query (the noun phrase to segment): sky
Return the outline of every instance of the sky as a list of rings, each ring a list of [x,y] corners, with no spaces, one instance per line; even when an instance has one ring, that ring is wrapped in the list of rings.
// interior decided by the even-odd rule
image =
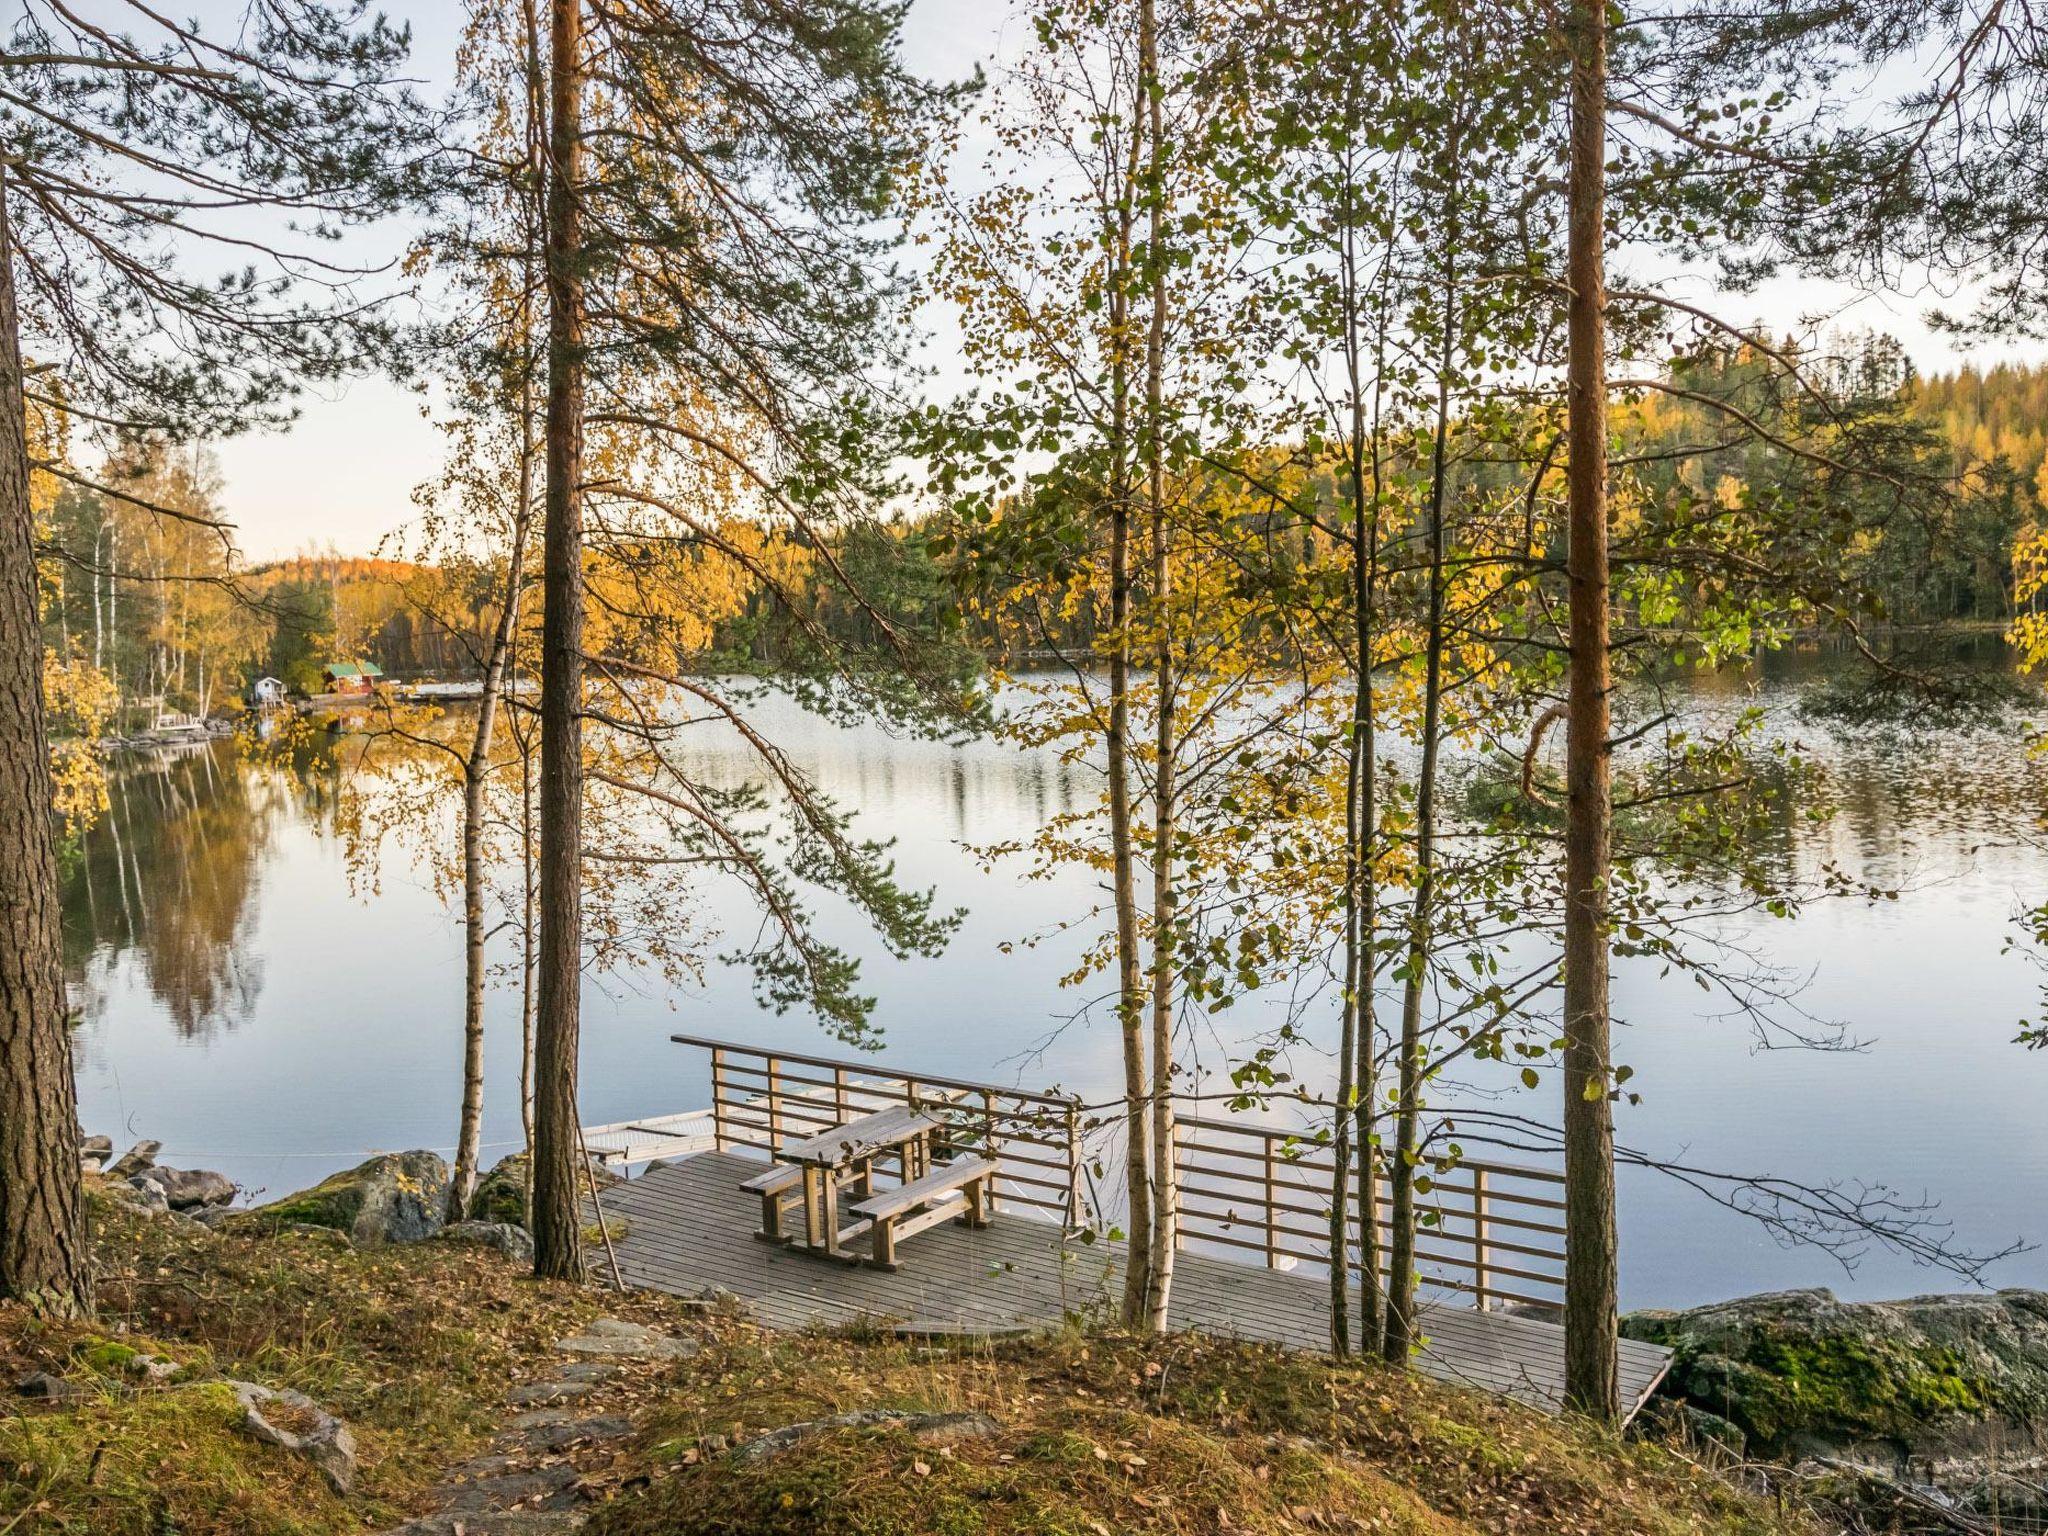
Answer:
[[[300,418],[288,433],[247,434],[217,445],[226,484],[226,511],[247,559],[260,561],[315,548],[365,555],[414,515],[413,490],[436,474],[442,449],[426,397],[380,378],[360,378],[305,398]],[[1858,295],[1809,281],[1785,280],[1742,299],[1734,312],[1783,332],[1806,332],[1814,318],[1826,316],[1828,329],[1884,331],[1898,337],[1922,373],[1953,368],[1960,358],[1953,342],[1928,330],[1923,313],[1943,295]],[[1029,34],[1006,0],[914,0],[906,32],[907,64],[936,78],[963,78],[979,65],[993,70]],[[388,11],[414,24],[416,71],[427,91],[442,89],[450,78],[461,8],[454,0],[393,0]],[[1697,301],[1712,293],[1706,278],[1679,275],[1674,292]],[[943,371],[950,338],[938,334],[927,357]],[[1978,360],[1993,360],[2006,353],[1987,348]]]

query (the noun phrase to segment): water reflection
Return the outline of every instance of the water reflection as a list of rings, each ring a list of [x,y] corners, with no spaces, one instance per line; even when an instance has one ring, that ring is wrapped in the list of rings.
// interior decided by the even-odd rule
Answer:
[[[1994,1249],[2018,1234],[2048,1238],[2048,1118],[2038,1112],[2044,1063],[2011,1043],[2017,1020],[2037,1006],[2040,973],[2009,946],[2015,907],[2048,893],[2040,818],[2048,803],[2048,765],[2028,756],[2012,723],[1988,721],[1924,736],[1834,735],[1799,714],[1797,685],[1821,663],[1802,657],[1755,678],[1727,676],[1690,685],[1685,707],[1705,719],[1757,704],[1771,734],[1799,743],[1824,766],[1836,814],[1820,822],[1789,806],[1762,835],[1803,877],[1827,864],[1896,896],[1818,901],[1791,923],[1760,918],[1725,935],[1759,963],[1811,979],[1798,1004],[1872,1044],[1858,1056],[1765,1051],[1685,980],[1639,964],[1616,974],[1622,1049],[1645,1101],[1620,1116],[1624,1142],[1697,1165],[1887,1183],[1940,1198],[1961,1242]],[[460,937],[439,898],[396,859],[368,900],[353,894],[333,820],[332,770],[286,773],[218,744],[185,756],[128,760],[116,774],[114,812],[87,837],[66,886],[67,962],[86,1006],[79,1078],[89,1129],[128,1127],[256,1186],[293,1188],[367,1150],[451,1141],[459,1059]],[[1089,768],[991,743],[951,746],[821,723],[769,698],[762,723],[873,838],[895,838],[898,874],[969,915],[940,960],[894,961],[847,915],[824,903],[825,936],[860,957],[892,1060],[948,1075],[1059,1084],[1097,1097],[1118,1081],[1112,1031],[1061,1027],[1086,993],[1057,985],[1091,935],[1068,925],[1102,900],[1095,877],[1081,870],[1033,881],[1020,860],[985,870],[971,848],[1020,837],[1096,792]],[[702,1063],[665,1042],[677,1031],[842,1055],[804,1020],[758,1009],[744,974],[714,964],[700,983],[676,990],[594,983],[586,995],[583,1107],[594,1123],[704,1103]],[[1773,1285],[1828,1284],[1864,1294],[1900,1293],[1943,1283],[1875,1253],[1853,1279],[1811,1253],[1778,1250],[1754,1228],[1663,1182],[1624,1177],[1624,1276],[1629,1304],[1676,1303]],[[516,1137],[517,1007],[497,991],[490,998],[486,1141]],[[1252,998],[1200,1034],[1209,1066],[1282,1017],[1288,998]],[[716,786],[753,777],[745,752],[710,729],[685,748],[691,771]],[[1546,1114],[1551,1090],[1526,1096],[1511,1078],[1485,1089],[1502,1108]],[[2048,1282],[2048,1259],[2036,1253],[1993,1274],[2003,1284]]]
[[[184,1038],[200,1038],[249,1018],[260,999],[266,958],[246,943],[254,919],[259,876],[281,817],[308,813],[295,775],[246,765],[231,743],[216,742],[122,757],[111,769],[109,811],[86,832],[67,861],[64,902],[66,975],[89,1015],[103,1010],[116,973],[131,962],[168,1024]]]

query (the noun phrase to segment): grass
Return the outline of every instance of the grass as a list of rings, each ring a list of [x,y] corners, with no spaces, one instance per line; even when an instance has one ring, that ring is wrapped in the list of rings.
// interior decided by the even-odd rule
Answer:
[[[597,1411],[632,1415],[634,1437],[576,1453],[585,1487],[600,1501],[591,1536],[752,1536],[1107,1536],[1107,1532],[1377,1532],[1387,1536],[1749,1536],[1804,1528],[1665,1452],[1399,1372],[1184,1336],[1155,1341],[1086,1333],[946,1350],[862,1334],[765,1334],[738,1315],[691,1312],[663,1299],[539,1284],[492,1253],[431,1243],[360,1251],[319,1235],[220,1236],[95,1199],[100,1315],[90,1323],[52,1324],[0,1306],[0,1370],[51,1372],[84,1389],[80,1402],[15,1403],[0,1425],[0,1536],[329,1536],[385,1528],[420,1510],[424,1491],[507,1418],[506,1388],[549,1370],[553,1341],[606,1312],[698,1334],[705,1346],[693,1359],[634,1367],[606,1383]],[[356,1491],[338,1498],[309,1464],[246,1435],[227,1377],[297,1388],[351,1425],[361,1459]],[[774,1428],[875,1408],[912,1413],[980,1412],[996,1422],[993,1434],[939,1443],[885,1424],[825,1431],[759,1460],[735,1460],[732,1448]],[[140,1354],[174,1361],[176,1374],[152,1380]]]
[[[640,1447],[646,1490],[609,1506],[591,1529],[599,1536],[669,1536],[672,1532],[860,1536],[926,1531],[951,1536],[1021,1536],[1025,1533],[1361,1531],[1398,1536],[1563,1536],[1567,1533],[1742,1536],[1802,1529],[1801,1523],[1734,1491],[1671,1453],[1380,1367],[1340,1367],[1263,1346],[1181,1337],[1160,1341],[1080,1334],[954,1353],[826,1335],[771,1336],[741,1330],[683,1368],[646,1422]],[[917,1413],[983,1411],[998,1423],[996,1434],[933,1447],[902,1427],[870,1426],[824,1431],[760,1461],[735,1462],[725,1450],[776,1426],[875,1408]]]
[[[41,1369],[87,1388],[84,1401],[46,1407],[15,1399],[0,1426],[0,1533],[73,1532],[95,1536],[210,1536],[225,1532],[315,1536],[397,1523],[444,1467],[468,1454],[501,1420],[505,1388],[542,1370],[555,1340],[605,1311],[633,1311],[599,1292],[535,1283],[509,1264],[466,1247],[430,1243],[365,1251],[314,1236],[213,1236],[184,1222],[139,1219],[116,1201],[94,1197],[98,1316],[87,1324],[52,1324],[0,1305],[0,1381]],[[332,1495],[311,1465],[243,1434],[226,1377],[296,1388],[350,1424],[361,1460],[357,1490],[347,1501]],[[132,1368],[138,1354],[161,1355],[182,1368],[164,1383],[149,1382]]]

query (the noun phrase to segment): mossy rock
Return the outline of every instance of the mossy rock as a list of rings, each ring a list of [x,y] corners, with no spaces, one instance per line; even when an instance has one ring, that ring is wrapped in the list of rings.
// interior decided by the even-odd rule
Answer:
[[[333,1175],[315,1186],[231,1219],[228,1231],[277,1231],[308,1226],[342,1231],[360,1246],[419,1241],[433,1236],[442,1228],[449,1174],[444,1160],[429,1150],[378,1154],[355,1168]]]
[[[528,1158],[523,1152],[503,1158],[477,1184],[466,1214],[469,1220],[485,1223],[502,1223],[522,1227],[528,1226],[526,1191]]]
[[[504,1158],[479,1180],[466,1213],[468,1220],[530,1227],[527,1205],[528,1156],[522,1152]],[[593,1158],[589,1169],[600,1189],[620,1183],[619,1177]]]
[[[1902,1469],[1970,1459],[1995,1443],[2019,1451],[2048,1452],[2048,1295],[2031,1291],[1932,1296],[1887,1303],[1847,1303],[1822,1289],[1767,1294],[1681,1312],[1644,1312],[1623,1319],[1624,1336],[1665,1345],[1675,1354],[1661,1393],[1734,1424],[1753,1452],[1779,1458],[1819,1455]]]

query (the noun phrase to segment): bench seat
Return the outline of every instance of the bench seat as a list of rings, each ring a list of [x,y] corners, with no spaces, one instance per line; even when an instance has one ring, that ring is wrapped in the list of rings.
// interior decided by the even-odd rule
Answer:
[[[960,1218],[977,1227],[986,1226],[993,1207],[994,1160],[982,1157],[961,1156],[908,1183],[869,1195],[850,1205],[850,1211],[870,1223],[872,1262],[883,1268],[896,1269],[895,1244],[946,1220]]]
[[[786,1213],[803,1199],[803,1168],[795,1164],[777,1164],[741,1183],[740,1190],[761,1198],[762,1220],[758,1235],[764,1241],[779,1243],[786,1241],[783,1231],[783,1219]]]
[[[778,1164],[772,1166],[762,1173],[743,1181],[740,1187],[743,1192],[763,1195],[778,1194],[800,1185],[802,1180],[802,1167],[796,1164]]]

